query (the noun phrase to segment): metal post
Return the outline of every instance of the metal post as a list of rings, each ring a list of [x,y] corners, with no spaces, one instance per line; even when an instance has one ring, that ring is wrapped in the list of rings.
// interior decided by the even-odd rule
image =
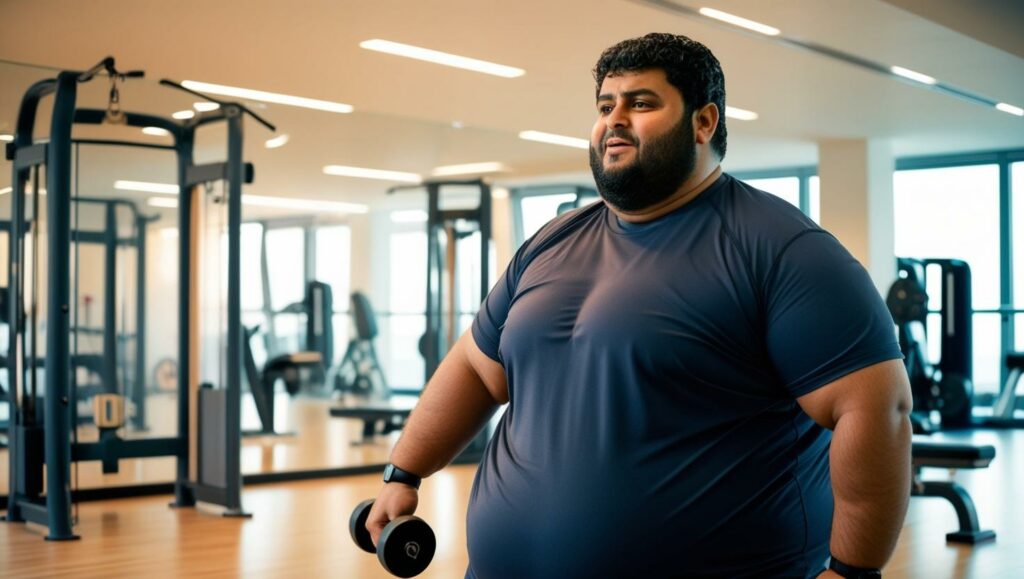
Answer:
[[[240,388],[240,376],[242,364],[241,350],[240,257],[241,199],[244,175],[242,110],[236,106],[228,106],[225,111],[228,121],[228,155],[227,178],[228,231],[227,357],[226,412],[225,422],[226,431],[226,452],[225,463],[227,476],[226,505],[230,514],[242,514],[240,454],[241,445]]]
[[[178,292],[179,323],[178,350],[178,393],[177,434],[183,445],[184,450],[177,458],[175,489],[175,499],[171,506],[176,507],[194,506],[196,502],[195,495],[190,485],[190,474],[189,469],[191,453],[190,410],[190,378],[191,373],[189,352],[190,326],[190,294],[192,283],[190,256],[191,228],[192,187],[187,186],[187,169],[193,163],[194,127],[190,126],[183,130],[176,144],[177,152],[179,193],[178,214],[179,287]]]
[[[74,115],[78,77],[78,73],[62,72],[57,76],[57,87],[52,116],[48,151],[47,168],[49,240],[47,245],[48,265],[48,315],[46,363],[46,395],[44,417],[47,430],[44,443],[46,468],[47,508],[49,533],[46,540],[62,540],[77,539],[72,530],[70,515],[70,470],[71,448],[70,441],[71,415],[69,405],[70,355],[69,347],[70,239],[71,132]]]
[[[135,351],[135,378],[133,382],[132,396],[135,407],[135,414],[133,421],[137,429],[146,429],[146,381],[145,377],[146,335],[145,313],[146,255],[146,237],[148,219],[134,212],[136,227],[136,280]]]
[[[103,342],[103,392],[109,394],[118,393],[117,352],[117,309],[116,300],[118,234],[117,230],[116,209],[114,203],[105,203],[104,257],[104,276],[105,280],[104,289]]]

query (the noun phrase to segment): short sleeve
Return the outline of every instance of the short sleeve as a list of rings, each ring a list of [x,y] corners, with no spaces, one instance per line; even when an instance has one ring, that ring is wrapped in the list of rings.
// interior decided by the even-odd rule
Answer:
[[[506,320],[525,259],[526,248],[531,245],[529,239],[516,253],[511,262],[499,280],[492,288],[482,304],[474,319],[471,328],[472,334],[478,348],[489,357],[497,362],[502,363],[499,352],[500,336]]]
[[[766,279],[765,294],[767,317],[766,339],[769,355],[786,389],[794,397],[801,396],[855,371],[886,360],[902,358],[893,320],[864,267],[829,233],[816,229],[806,231],[793,238],[778,256]]]

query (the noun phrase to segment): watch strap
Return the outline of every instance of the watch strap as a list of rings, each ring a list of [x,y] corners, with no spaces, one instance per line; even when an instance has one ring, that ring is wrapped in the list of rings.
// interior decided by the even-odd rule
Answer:
[[[877,568],[863,568],[847,564],[832,556],[829,566],[829,569],[835,572],[846,579],[881,579],[881,570]]]
[[[385,483],[397,482],[411,486],[418,489],[422,481],[421,477],[413,473],[404,470],[391,463],[384,468],[384,475],[383,479]]]

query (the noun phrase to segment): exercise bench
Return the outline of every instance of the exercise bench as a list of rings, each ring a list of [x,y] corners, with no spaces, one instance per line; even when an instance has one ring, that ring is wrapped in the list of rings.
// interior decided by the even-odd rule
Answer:
[[[958,517],[959,530],[945,535],[948,542],[972,544],[995,540],[995,531],[980,529],[978,518],[974,503],[966,489],[953,481],[927,481],[922,479],[922,468],[967,469],[987,468],[995,456],[995,447],[988,445],[975,445],[950,443],[912,442],[912,464],[913,472],[911,496],[944,498],[952,504]]]

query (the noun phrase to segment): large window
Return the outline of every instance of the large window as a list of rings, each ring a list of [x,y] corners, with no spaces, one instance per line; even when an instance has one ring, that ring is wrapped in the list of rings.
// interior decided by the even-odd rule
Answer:
[[[903,257],[960,259],[967,262],[972,272],[972,305],[976,312],[973,317],[974,381],[976,393],[994,393],[999,389],[1001,366],[1000,278],[1000,191],[999,166],[995,164],[942,167],[896,171],[893,182],[896,255]],[[929,345],[935,357],[939,333],[937,313],[929,318]],[[926,288],[931,298],[930,309],[936,310],[940,304],[934,302],[940,290],[938,285]]]
[[[390,385],[397,388],[419,388],[423,387],[424,360],[419,351],[419,339],[426,331],[426,315],[427,238],[425,231],[395,231],[390,236],[389,265],[389,309],[386,325],[384,366]]]
[[[1010,164],[1010,177],[1012,206],[1013,256],[1013,308],[1024,310],[1024,160]],[[1024,351],[1024,314],[1016,314],[1014,328],[1015,342],[1013,346],[1015,350]]]
[[[816,167],[798,167],[792,168],[757,171],[739,171],[730,173],[735,177],[756,188],[779,197],[796,207],[812,218],[816,222],[820,223],[820,205],[819,180]]]

